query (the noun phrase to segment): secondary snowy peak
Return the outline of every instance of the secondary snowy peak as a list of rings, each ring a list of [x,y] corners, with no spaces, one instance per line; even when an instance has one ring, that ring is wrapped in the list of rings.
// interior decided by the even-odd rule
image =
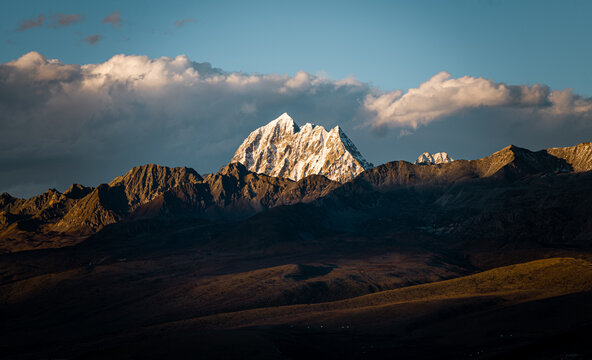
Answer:
[[[308,123],[300,128],[288,114],[284,113],[276,119],[252,132],[244,141],[237,150],[231,162],[240,162],[250,171],[295,180],[299,180],[310,175],[323,175],[332,180],[343,182],[347,182],[363,171],[373,167],[372,163],[367,162],[353,143],[338,126],[328,131],[323,127]]]
[[[423,154],[419,156],[415,162],[415,164],[428,165],[445,163],[449,163],[453,161],[455,161],[445,152],[440,152],[432,154],[428,153],[429,152],[424,152]]]

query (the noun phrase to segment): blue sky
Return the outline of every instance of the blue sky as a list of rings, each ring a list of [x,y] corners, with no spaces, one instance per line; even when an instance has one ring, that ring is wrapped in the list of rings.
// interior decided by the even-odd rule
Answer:
[[[568,146],[592,140],[592,20],[592,1],[124,1],[18,1],[4,2],[0,14],[0,191],[20,196],[29,196],[51,187],[64,190],[73,182],[94,186],[107,182],[136,165],[154,163],[171,166],[191,166],[201,173],[214,172],[230,160],[235,150],[250,132],[287,111],[299,125],[310,122],[331,128],[339,124],[369,161],[377,165],[394,160],[412,161],[423,152],[447,151],[455,159],[476,159],[513,144],[535,150],[557,146]]]
[[[497,81],[518,84],[544,83],[555,89],[574,88],[576,93],[592,96],[592,48],[589,44],[592,33],[592,2],[586,1],[283,1],[24,1],[4,3],[0,16],[3,40],[0,44],[0,61],[14,60],[31,49],[68,63],[94,63],[104,61],[118,53],[147,55],[151,57],[187,55],[194,61],[207,62],[229,71],[293,74],[300,69],[314,74],[322,71],[331,78],[338,79],[351,75],[387,90],[411,88],[444,69],[454,76],[470,75],[492,78]],[[48,18],[57,13],[84,15],[82,22],[58,29],[43,26],[20,32],[15,31],[21,21],[43,14]],[[114,11],[121,11],[122,27],[114,28],[101,20]],[[92,47],[81,40],[96,33],[103,38]],[[175,20],[193,18],[196,23],[187,23],[181,28],[172,24]]]

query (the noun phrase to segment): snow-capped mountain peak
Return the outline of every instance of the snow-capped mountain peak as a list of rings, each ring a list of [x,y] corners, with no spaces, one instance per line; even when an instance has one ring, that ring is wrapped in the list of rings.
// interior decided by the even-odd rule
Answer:
[[[449,163],[453,161],[455,161],[445,152],[440,152],[432,154],[428,153],[429,152],[424,152],[423,154],[419,156],[415,162],[415,164],[428,165],[434,164]]]
[[[273,176],[286,177],[294,180],[298,180],[310,175],[317,174],[324,175],[330,179],[342,182],[348,181],[366,169],[374,166],[366,161],[356,147],[338,125],[328,132],[324,127],[307,123],[300,128],[288,114],[285,113],[266,125],[255,130],[248,136],[237,150],[231,162],[241,162],[248,170]]]
[[[284,113],[277,118],[266,125],[265,128],[271,128],[278,129],[281,131],[286,131],[292,133],[299,132],[299,127],[294,121],[287,113]]]

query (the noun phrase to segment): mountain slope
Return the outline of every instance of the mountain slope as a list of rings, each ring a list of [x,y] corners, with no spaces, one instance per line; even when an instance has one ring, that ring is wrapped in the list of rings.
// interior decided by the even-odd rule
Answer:
[[[120,185],[112,187],[102,183],[89,194],[76,203],[72,208],[61,220],[51,227],[52,231],[81,234],[87,235],[96,232],[105,226],[122,220],[125,216],[129,207],[124,191],[124,187]]]
[[[157,196],[170,189],[182,184],[193,184],[204,180],[195,170],[185,167],[178,167],[172,168],[151,164],[134,167],[124,175],[116,178],[109,183],[111,187],[123,185],[129,205],[132,209],[142,204],[149,202]]]
[[[302,127],[298,127],[290,116],[285,113],[268,124],[253,131],[244,141],[237,150],[231,161],[243,163],[249,171],[295,180],[299,180],[310,175],[322,175],[339,182],[347,182],[363,171],[372,167],[363,157],[352,142],[338,126],[327,132],[322,126],[316,126],[308,123]]]
[[[74,184],[63,193],[51,188],[44,193],[27,199],[14,198],[8,194],[2,194],[0,198],[0,241],[0,252],[27,250],[41,246],[53,247],[71,243],[70,238],[63,242],[58,239],[55,243],[53,241],[54,236],[52,228],[55,223],[60,221],[75,205],[80,200],[94,189]],[[48,242],[48,237],[52,240]]]
[[[182,358],[194,357],[218,359],[223,358],[289,359],[296,358],[349,359],[371,358],[432,359],[588,359],[590,351],[589,344],[591,313],[592,264],[586,260],[570,258],[555,258],[517,264],[447,280],[405,286],[332,300],[310,301],[310,292],[326,289],[318,284],[334,285],[333,291],[350,289],[336,279],[345,279],[348,286],[367,273],[366,281],[373,281],[377,264],[366,256],[359,256],[347,267],[299,265],[283,262],[281,266],[260,266],[251,271],[205,263],[201,258],[189,258],[180,264],[167,258],[158,262],[145,258],[131,262],[108,262],[98,264],[91,270],[84,267],[28,278],[1,285],[0,306],[4,310],[3,355],[8,358],[46,358],[48,354],[61,358],[123,359],[128,358]],[[559,348],[548,348],[546,344],[556,344]]]
[[[570,147],[552,148],[546,150],[547,153],[558,158],[565,160],[573,169],[573,171],[580,172],[588,171],[592,170],[592,143],[588,142],[586,143],[582,143],[575,146]]]
[[[448,163],[436,164],[429,166],[414,165],[405,161],[394,161],[376,167],[365,172],[354,181],[358,183],[368,183],[377,188],[387,188],[402,186],[429,185],[449,185],[461,181],[465,181],[478,178],[493,178],[501,180],[510,180],[529,175],[544,173],[569,172],[573,170],[572,166],[565,160],[551,155],[544,150],[536,152],[510,145],[485,158],[474,160],[458,160]]]
[[[229,219],[240,219],[264,210],[278,206],[312,201],[326,195],[341,184],[330,180],[323,176],[313,175],[297,181],[250,172],[240,163],[231,163],[221,168],[217,173],[208,176],[203,182],[195,183],[188,183],[174,187],[151,201],[137,208],[133,215],[134,218],[154,217],[159,215],[178,216],[214,217]]]
[[[433,302],[469,299],[480,301],[480,297],[490,297],[497,304],[513,304],[576,293],[592,291],[592,263],[584,260],[569,258],[552,258],[497,268],[476,274],[443,281],[394,289],[338,301],[304,305],[296,305],[272,308],[264,308],[210,316],[194,320],[198,322],[203,322],[203,326],[220,327],[237,327],[289,323],[301,326],[305,324],[323,324],[336,327],[344,323],[371,328],[379,323],[386,324],[394,322],[393,318],[385,317],[388,312],[392,315],[399,311],[398,317],[404,314],[411,317],[418,316],[407,312],[404,305],[419,302],[426,306]]]

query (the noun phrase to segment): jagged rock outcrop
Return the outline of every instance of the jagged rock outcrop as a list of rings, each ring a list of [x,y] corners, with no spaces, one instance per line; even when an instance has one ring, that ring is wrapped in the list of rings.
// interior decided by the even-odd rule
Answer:
[[[230,163],[205,179],[192,169],[183,167],[171,168],[151,164],[134,168],[124,175],[116,178],[108,184],[103,184],[94,189],[74,184],[62,194],[54,189],[26,200],[15,198],[5,193],[0,196],[0,237],[15,239],[32,233],[58,234],[82,236],[93,234],[108,225],[127,220],[164,216],[242,218],[275,206],[311,201],[325,195],[340,185],[322,176],[311,176],[297,182],[287,179],[249,172],[241,163]]]
[[[106,184],[101,184],[89,194],[78,201],[64,217],[52,227],[53,231],[68,233],[85,234],[90,234],[99,230],[105,226],[122,220],[126,215],[129,209],[124,186],[120,185],[110,186]]]
[[[94,233],[107,225],[121,221],[126,218],[136,208],[151,201],[168,190],[181,185],[189,185],[198,183],[204,179],[193,169],[185,167],[171,168],[152,164],[134,167],[123,176],[117,177],[108,184],[103,184],[81,198],[76,204],[61,220],[51,227],[52,231],[67,233],[86,234]],[[76,196],[83,195],[87,190],[74,184],[66,193]]]
[[[27,199],[16,198],[4,193],[0,198],[0,252],[23,250],[40,247],[57,247],[61,244],[59,240],[55,242],[47,240],[53,238],[54,234],[53,227],[57,222],[61,221],[68,212],[72,209],[79,199],[93,189],[74,184],[63,194],[54,189],[50,189],[44,193]]]
[[[151,164],[139,166],[133,168],[124,175],[116,178],[108,184],[112,187],[120,185],[124,187],[129,206],[132,209],[142,204],[149,202],[159,195],[166,191],[182,184],[196,184],[204,179],[193,169],[185,167],[176,167],[172,168]]]
[[[440,152],[432,154],[428,153],[429,152],[425,152],[418,157],[414,163],[415,164],[427,165],[447,163],[454,161],[446,152]]]
[[[10,212],[21,215],[34,215],[56,203],[58,203],[64,200],[64,196],[60,192],[55,189],[48,189],[44,194],[37,195],[25,200],[21,199],[16,199],[10,206]]]
[[[340,182],[347,182],[363,171],[372,168],[372,164],[367,162],[348,137],[338,126],[327,132],[322,126],[316,126],[308,123],[299,128],[288,114],[284,113],[276,119],[252,132],[239,147],[231,161],[241,163],[250,171],[273,176],[299,180],[311,175],[323,175],[332,180]]]
[[[73,184],[62,194],[65,196],[72,199],[79,199],[84,197],[90,193],[93,189],[92,187],[88,187],[78,184]]]
[[[546,150],[547,153],[555,157],[565,160],[572,168],[576,172],[592,171],[592,142],[585,142],[587,143],[582,143],[575,146],[569,147],[551,148]]]
[[[234,218],[242,218],[273,207],[301,202],[309,202],[321,197],[341,185],[320,175],[313,175],[298,181],[249,172],[242,163],[231,163],[221,168],[217,173],[207,177],[203,182],[178,186],[173,188],[138,208],[132,215],[136,218],[154,217],[160,215],[190,215],[196,216]]]
[[[15,198],[5,193],[0,199],[0,230],[2,226],[14,225],[12,229],[8,229],[8,232],[3,232],[0,236],[7,236],[16,230],[31,231],[38,231],[49,226],[54,222],[59,220],[73,207],[77,200],[92,190],[91,188],[87,188],[74,184],[63,194],[55,189],[49,189],[45,193],[26,199]]]
[[[4,193],[0,195],[0,210],[4,210],[4,209],[18,200],[22,200],[23,199],[19,199],[12,196],[9,193],[5,192]]]

